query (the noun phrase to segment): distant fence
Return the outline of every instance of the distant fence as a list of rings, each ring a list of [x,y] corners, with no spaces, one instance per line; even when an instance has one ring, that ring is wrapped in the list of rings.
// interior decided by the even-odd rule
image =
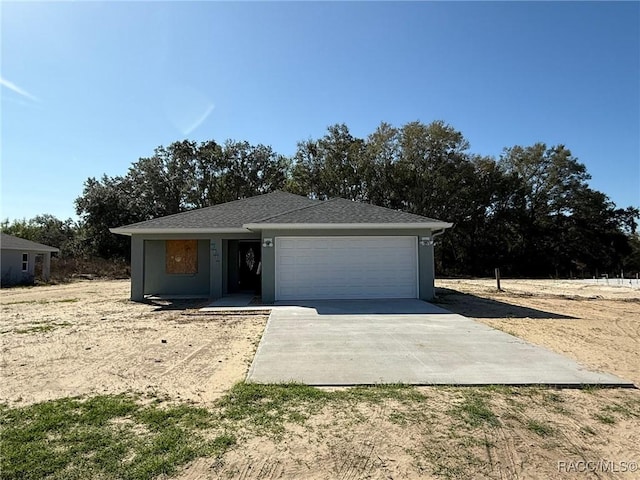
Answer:
[[[640,288],[640,279],[636,278],[631,278],[611,277],[604,275],[598,278],[584,279],[574,280],[581,283],[586,283],[590,284],[601,285],[635,288]]]

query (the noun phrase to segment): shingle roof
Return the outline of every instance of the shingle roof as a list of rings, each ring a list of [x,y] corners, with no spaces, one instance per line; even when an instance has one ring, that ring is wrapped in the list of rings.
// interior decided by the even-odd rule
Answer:
[[[253,222],[276,215],[286,213],[296,209],[315,204],[320,202],[305,197],[280,191],[247,198],[158,218],[121,227],[126,229],[185,228],[193,229],[202,228],[241,228],[244,224]]]
[[[414,223],[439,222],[437,220],[422,216],[377,206],[370,204],[352,201],[341,198],[335,198],[330,200],[313,204],[304,208],[274,216],[255,223],[276,224],[289,223],[328,224],[353,224]]]
[[[59,249],[54,247],[49,246],[35,242],[10,235],[2,232],[0,245],[1,249],[8,250],[34,251],[39,252],[59,252]]]
[[[451,225],[434,219],[364,203],[356,202],[340,198],[324,201],[314,200],[309,198],[280,191],[199,209],[112,229],[113,233],[125,234],[146,233],[157,233],[187,231],[191,232],[217,230],[215,231],[258,229],[262,226],[273,228],[277,225],[303,227],[307,224],[311,227],[322,225],[363,226],[404,226],[418,225],[430,228],[446,228]]]

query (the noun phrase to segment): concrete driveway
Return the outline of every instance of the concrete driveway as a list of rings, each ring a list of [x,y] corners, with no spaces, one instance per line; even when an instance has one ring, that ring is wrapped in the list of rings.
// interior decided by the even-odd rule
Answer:
[[[247,377],[247,381],[259,383],[278,383],[294,381],[316,386],[397,383],[423,385],[437,384],[456,385],[484,385],[488,384],[577,386],[589,384],[633,386],[628,382],[609,374],[594,372],[565,357],[464,317],[419,300],[354,300],[300,302],[296,305],[277,304],[272,312]]]

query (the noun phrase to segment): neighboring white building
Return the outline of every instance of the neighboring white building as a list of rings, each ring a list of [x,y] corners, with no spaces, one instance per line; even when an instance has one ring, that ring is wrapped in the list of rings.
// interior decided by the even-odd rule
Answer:
[[[42,276],[45,281],[49,279],[50,273],[50,263],[51,253],[58,253],[59,249],[3,233],[1,233],[1,239],[0,243],[1,253],[1,285],[29,284],[34,282],[34,278],[35,260],[37,255],[43,255],[43,267]]]

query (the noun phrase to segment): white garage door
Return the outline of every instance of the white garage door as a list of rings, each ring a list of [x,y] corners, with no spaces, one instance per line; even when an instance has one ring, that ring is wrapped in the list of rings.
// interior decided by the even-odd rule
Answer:
[[[276,300],[332,299],[393,298],[418,298],[417,274],[417,237],[278,237],[276,241]]]

